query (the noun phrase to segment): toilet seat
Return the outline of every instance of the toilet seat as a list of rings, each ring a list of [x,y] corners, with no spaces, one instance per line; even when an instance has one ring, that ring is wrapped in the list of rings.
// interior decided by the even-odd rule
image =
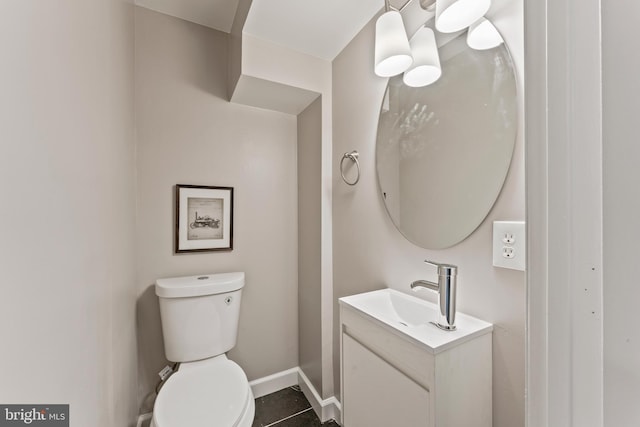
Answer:
[[[169,378],[159,394],[154,406],[152,426],[159,427],[242,427],[246,424],[245,419],[250,418],[248,426],[253,418],[253,397],[245,374],[239,366],[226,358],[216,358],[209,363],[193,362],[199,366],[184,366],[190,363],[185,364],[174,374]]]

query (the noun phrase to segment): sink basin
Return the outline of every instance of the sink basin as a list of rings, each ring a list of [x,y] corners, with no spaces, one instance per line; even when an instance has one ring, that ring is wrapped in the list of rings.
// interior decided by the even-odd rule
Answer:
[[[482,335],[489,333],[493,330],[493,326],[489,323],[459,312],[456,315],[456,323],[457,329],[453,331],[443,331],[430,322],[437,322],[439,310],[437,305],[410,295],[391,289],[383,289],[381,290],[340,298],[339,302],[342,309],[349,310],[370,320],[394,334],[414,343],[431,353],[436,354]]]
[[[342,417],[343,425],[351,426],[440,427],[492,427],[492,324],[458,312],[455,331],[445,331],[432,324],[439,316],[439,306],[391,288],[340,298],[340,333]]]

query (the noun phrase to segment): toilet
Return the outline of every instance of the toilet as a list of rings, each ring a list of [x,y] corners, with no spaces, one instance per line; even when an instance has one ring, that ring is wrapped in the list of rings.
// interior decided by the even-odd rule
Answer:
[[[229,273],[160,279],[156,281],[155,290],[159,298],[165,353],[168,360],[180,363],[178,370],[166,380],[158,395],[154,406],[151,427],[250,427],[253,421],[255,410],[254,398],[245,373],[240,366],[226,357],[226,352],[236,345],[242,289],[244,285],[244,272]]]

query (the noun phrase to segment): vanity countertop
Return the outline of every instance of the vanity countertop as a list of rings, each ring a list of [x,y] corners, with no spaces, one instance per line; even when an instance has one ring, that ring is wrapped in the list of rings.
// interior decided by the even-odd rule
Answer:
[[[443,331],[433,324],[438,318],[439,309],[437,305],[393,289],[383,289],[375,291],[344,297],[339,299],[340,306],[344,309],[350,310],[372,321],[393,333],[402,337],[424,348],[431,353],[436,354],[479,336],[489,333],[493,330],[493,325],[489,323],[463,313],[456,312],[456,331]]]

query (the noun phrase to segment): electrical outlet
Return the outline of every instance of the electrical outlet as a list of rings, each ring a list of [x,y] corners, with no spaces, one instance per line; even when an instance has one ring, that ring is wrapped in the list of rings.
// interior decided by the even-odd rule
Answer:
[[[515,255],[513,247],[509,246],[504,246],[502,249],[502,256],[505,258],[509,259],[514,258]]]
[[[504,233],[502,237],[502,242],[509,245],[513,245],[515,242],[515,238],[513,233],[509,231],[508,231]]]
[[[526,264],[526,252],[525,223],[522,221],[494,221],[493,226],[493,266],[524,271]]]

